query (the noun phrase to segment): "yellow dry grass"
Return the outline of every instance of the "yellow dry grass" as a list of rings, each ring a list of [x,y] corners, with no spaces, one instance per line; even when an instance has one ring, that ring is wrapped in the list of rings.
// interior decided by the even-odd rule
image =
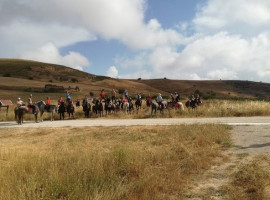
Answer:
[[[270,116],[270,103],[263,101],[243,101],[221,100],[208,100],[203,102],[203,105],[198,107],[194,110],[185,108],[185,110],[177,110],[173,109],[165,110],[163,114],[159,113],[158,111],[156,115],[151,115],[151,111],[150,108],[146,108],[145,101],[143,101],[143,107],[138,111],[136,110],[130,114],[128,114],[121,112],[113,113],[115,114],[106,115],[104,110],[104,114],[103,118],[137,118],[135,119],[142,118],[163,117],[167,118],[184,117],[228,117],[253,116]],[[6,117],[6,109],[2,109],[0,113],[0,121],[14,121],[14,106],[10,108],[8,117]],[[75,118],[77,119],[84,118],[84,114],[81,107],[75,109]],[[25,120],[34,120],[34,116],[29,114],[25,115]],[[48,113],[44,113],[44,120],[50,120],[50,116]],[[97,116],[91,112],[91,118],[96,118]],[[52,104],[57,104],[56,100],[52,100]],[[55,119],[59,119],[59,115],[55,114]]]
[[[210,168],[212,159],[220,155],[221,148],[230,145],[229,127],[220,125],[182,125],[184,126],[154,127],[78,128],[40,129],[0,129],[0,199],[103,199],[183,199],[191,182],[193,177]]]

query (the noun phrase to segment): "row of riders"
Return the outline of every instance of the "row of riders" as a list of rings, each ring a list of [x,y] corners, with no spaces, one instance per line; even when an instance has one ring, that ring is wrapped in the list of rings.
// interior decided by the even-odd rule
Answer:
[[[40,101],[34,104],[32,100],[32,94],[28,97],[27,107],[19,97],[17,101],[17,106],[14,111],[15,111],[15,117],[19,124],[21,124],[23,120],[23,113],[31,113],[35,115],[35,120],[37,123],[37,116],[40,111],[41,122],[42,120],[42,116],[45,111],[51,113],[51,120],[53,120],[54,111],[60,115],[60,119],[64,119],[65,112],[67,112],[70,118],[74,118],[74,113],[75,109],[69,92],[66,92],[66,101],[61,96],[58,100],[58,105],[51,105],[51,101],[48,96],[45,101]],[[127,90],[124,91],[123,98],[116,98],[116,93],[113,89],[111,97],[105,97],[104,89],[100,94],[100,98],[88,98],[86,95],[82,102],[82,105],[85,117],[90,117],[90,113],[91,111],[97,115],[102,116],[104,109],[107,115],[121,110],[124,112],[129,113],[134,112],[134,106],[132,98],[128,94]],[[169,108],[179,108],[183,110],[184,108],[183,104],[180,101],[180,95],[176,92],[171,94],[172,101],[169,102],[163,99],[161,94],[159,92],[154,102],[152,97],[150,94],[145,98],[147,107],[151,107],[151,114],[156,112],[158,109],[162,114],[164,109]],[[185,105],[188,107],[194,108],[202,103],[200,99],[199,95],[191,95]],[[142,97],[140,93],[136,95],[135,106],[138,111],[142,105]],[[76,106],[80,106],[78,99],[76,102]],[[103,101],[105,105],[103,107]]]

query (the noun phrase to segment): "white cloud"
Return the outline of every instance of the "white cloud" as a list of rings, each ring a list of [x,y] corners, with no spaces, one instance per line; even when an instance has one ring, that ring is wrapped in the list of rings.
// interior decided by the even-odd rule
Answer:
[[[257,33],[270,26],[270,1],[268,0],[231,0],[226,1],[222,0],[209,0],[199,11],[193,21],[198,31],[202,31],[208,33],[214,30],[223,30],[241,33],[244,34],[250,34],[246,32]]]
[[[112,66],[107,70],[106,75],[107,76],[114,78],[117,78],[118,76],[118,71],[116,67],[114,66]]]
[[[33,60],[37,60],[43,62],[50,63],[59,64],[67,66],[83,71],[83,67],[87,67],[91,65],[90,64],[87,58],[76,52],[70,52],[66,55],[65,56],[61,56],[57,48],[52,43],[48,43],[35,51],[29,52],[31,51],[24,53],[21,57],[21,58]]]

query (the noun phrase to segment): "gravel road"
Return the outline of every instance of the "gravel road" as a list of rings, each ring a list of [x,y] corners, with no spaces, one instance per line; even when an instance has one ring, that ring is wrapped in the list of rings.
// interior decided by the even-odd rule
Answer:
[[[19,125],[15,122],[0,122],[0,128],[5,128],[10,127],[8,128],[27,127],[27,128],[34,127],[64,127],[68,126],[73,127],[99,126],[145,126],[154,125],[152,126],[161,125],[166,125],[189,124],[201,124],[212,123],[234,125],[232,126],[254,125],[258,126],[265,125],[270,125],[270,117],[224,117],[222,118],[158,118],[136,119],[99,119],[101,118],[93,119],[69,120],[45,121],[44,122],[36,123],[32,121],[28,121],[22,124],[24,125]]]
[[[225,117],[223,118],[159,118],[137,119],[101,119],[99,118],[95,119],[73,120],[65,120],[61,121],[59,120],[51,122],[52,121],[46,121],[38,123],[27,121],[23,125],[19,125],[15,122],[0,122],[0,132],[2,128],[29,128],[52,127],[78,127],[101,126],[111,127],[114,126],[148,126],[167,125],[190,124],[203,124],[210,123],[225,124],[233,126],[232,135],[235,147],[232,150],[236,153],[246,153],[253,154],[270,153],[270,117]]]

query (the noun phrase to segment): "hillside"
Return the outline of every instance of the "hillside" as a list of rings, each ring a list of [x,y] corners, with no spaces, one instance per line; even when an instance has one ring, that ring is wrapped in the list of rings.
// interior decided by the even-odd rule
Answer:
[[[149,93],[153,95],[160,93],[164,96],[168,96],[173,92],[177,92],[181,95],[181,99],[185,99],[191,94],[195,92],[199,93],[204,99],[210,98],[255,99],[260,99],[269,100],[270,88],[270,84],[266,83],[247,81],[227,81],[223,80],[211,81],[196,81],[161,79],[139,80],[115,79],[103,76],[98,76],[63,66],[32,61],[13,59],[0,59],[0,99],[10,99],[14,101],[19,97],[26,99],[29,94],[33,92],[34,100],[46,99],[44,97],[49,96],[53,99],[57,99],[65,94],[65,90],[69,90],[72,94],[72,98],[82,98],[86,95],[98,96],[101,89],[105,89],[105,93],[110,94],[112,88],[120,92],[127,88],[130,94],[134,95],[139,92],[145,95]],[[49,84],[62,87],[65,89],[60,91],[45,90],[45,85]],[[79,91],[74,90],[79,87]]]

